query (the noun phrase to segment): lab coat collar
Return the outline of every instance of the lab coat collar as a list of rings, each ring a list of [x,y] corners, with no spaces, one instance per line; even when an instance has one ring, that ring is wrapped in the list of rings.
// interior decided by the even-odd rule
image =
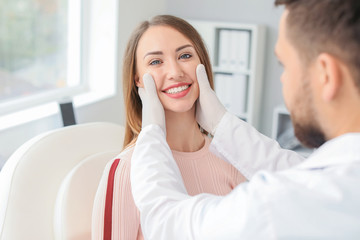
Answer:
[[[314,153],[309,156],[309,158],[302,163],[295,168],[306,169],[312,169],[316,170],[334,166],[348,164],[356,161],[360,162],[360,133],[348,133],[330,140],[325,143],[318,149]]]

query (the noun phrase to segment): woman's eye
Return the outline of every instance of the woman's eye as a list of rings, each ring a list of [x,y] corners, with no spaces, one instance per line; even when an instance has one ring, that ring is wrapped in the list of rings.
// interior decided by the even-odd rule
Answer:
[[[150,62],[150,65],[156,65],[161,63],[161,61],[159,60],[154,60]]]
[[[187,59],[192,57],[192,55],[187,53],[186,54],[182,54],[180,57],[180,59]]]

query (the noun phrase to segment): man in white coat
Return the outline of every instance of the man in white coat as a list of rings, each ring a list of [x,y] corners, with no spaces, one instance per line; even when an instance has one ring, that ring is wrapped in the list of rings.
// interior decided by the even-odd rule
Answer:
[[[140,211],[143,232],[146,239],[203,239],[360,239],[360,2],[356,0],[276,0],[277,5],[285,4],[286,8],[280,21],[278,40],[275,49],[276,54],[284,69],[281,78],[285,102],[290,112],[296,135],[304,145],[318,148],[308,159],[293,167],[282,171],[273,171],[264,163],[265,169],[251,175],[249,182],[241,184],[226,196],[216,196],[208,194],[189,196],[186,191],[178,169],[165,138],[164,110],[158,98],[155,83],[149,74],[145,75],[143,79],[145,88],[139,89],[143,104],[143,128],[140,134],[133,154],[131,172],[132,189],[135,202]],[[270,157],[279,152],[271,141],[257,133],[248,125],[226,111],[210,87],[203,66],[199,65],[197,69],[197,76],[200,89],[200,95],[197,107],[197,119],[199,124],[214,136],[210,148],[217,154],[243,172],[261,168],[260,160],[266,163],[266,152]],[[258,150],[263,153],[264,159],[259,159]],[[244,149],[243,144],[252,147]],[[251,163],[253,158],[255,167]]]

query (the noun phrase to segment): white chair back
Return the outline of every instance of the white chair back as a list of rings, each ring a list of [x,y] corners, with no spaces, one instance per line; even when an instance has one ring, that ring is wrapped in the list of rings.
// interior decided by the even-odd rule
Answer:
[[[63,181],[59,190],[56,201],[55,210],[55,240],[87,240],[91,239],[92,210],[95,196],[105,165],[119,153],[118,151],[111,151],[94,154],[83,160],[71,171],[67,175]]]
[[[55,239],[54,228],[54,222],[55,204],[59,189],[63,181],[69,172],[82,161],[87,158],[99,153],[109,153],[109,155],[103,155],[109,160],[121,151],[123,142],[124,132],[124,127],[110,123],[89,123],[85,124],[75,125],[51,131],[40,135],[30,140],[21,146],[8,160],[0,172],[0,240],[48,240]],[[102,157],[99,172],[100,176],[103,170],[103,163],[104,159]]]

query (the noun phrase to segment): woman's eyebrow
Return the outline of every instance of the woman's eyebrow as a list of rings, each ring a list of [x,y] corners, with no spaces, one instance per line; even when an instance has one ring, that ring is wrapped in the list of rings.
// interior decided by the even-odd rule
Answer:
[[[154,52],[149,52],[144,55],[144,58],[149,55],[161,55],[164,53],[161,51],[152,51]],[[176,47],[176,52],[180,51],[185,48],[190,47],[194,48],[191,44],[188,44],[181,46],[177,48]]]
[[[149,55],[161,55],[164,53],[161,51],[152,51],[154,52],[149,52],[144,55],[144,58]]]
[[[190,47],[194,48],[192,45],[188,44],[181,46],[176,49],[176,53],[177,52],[185,48]]]

